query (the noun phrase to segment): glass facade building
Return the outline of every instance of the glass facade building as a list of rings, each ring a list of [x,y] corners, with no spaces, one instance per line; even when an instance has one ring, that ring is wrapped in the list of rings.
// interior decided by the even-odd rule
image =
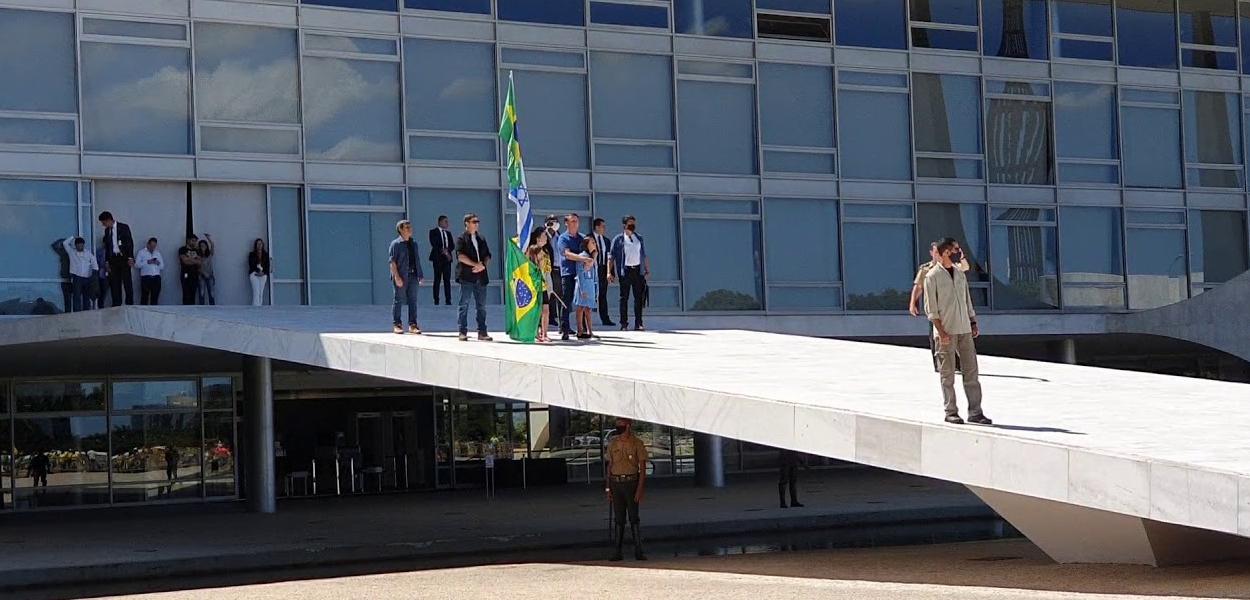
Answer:
[[[219,259],[241,261],[251,238],[265,238],[274,252],[273,304],[382,304],[391,296],[383,255],[395,221],[403,216],[428,229],[439,215],[479,214],[487,238],[498,247],[511,221],[495,130],[507,79],[515,80],[523,145],[535,211],[603,216],[614,233],[625,213],[635,215],[649,243],[653,311],[845,314],[904,310],[914,269],[935,237],[956,236],[972,258],[974,296],[985,311],[1099,311],[1154,308],[1203,292],[1248,269],[1246,145],[1250,128],[1250,2],[1199,0],[391,0],[114,1],[77,8],[40,0],[0,1],[0,255],[36,257],[0,263],[0,314],[54,313],[64,309],[66,264],[55,243],[69,234],[100,240],[95,214],[106,208],[131,225],[137,240],[160,236],[169,257],[184,231],[238,232]],[[246,303],[245,271],[238,268],[238,294],[223,292],[224,303]]]

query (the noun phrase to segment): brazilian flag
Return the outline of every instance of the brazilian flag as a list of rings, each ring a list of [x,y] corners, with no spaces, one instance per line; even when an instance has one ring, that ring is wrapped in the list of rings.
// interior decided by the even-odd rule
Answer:
[[[517,244],[517,238],[512,238],[507,245],[507,255],[505,265],[505,284],[506,332],[511,339],[522,342],[531,343],[535,341],[541,317],[541,295],[543,291],[543,280],[537,266],[524,255]]]

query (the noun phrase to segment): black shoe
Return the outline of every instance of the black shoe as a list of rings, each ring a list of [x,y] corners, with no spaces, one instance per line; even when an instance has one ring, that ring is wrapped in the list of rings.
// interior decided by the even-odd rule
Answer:
[[[605,320],[601,322],[603,326],[608,327],[614,327],[615,323],[609,320]]]
[[[609,561],[618,562],[623,560],[623,556],[621,551],[617,550],[609,559]]]
[[[564,341],[569,341],[570,337],[570,335],[566,332],[561,334],[561,340]]]
[[[955,414],[956,415],[947,415],[945,418],[945,422],[952,424],[963,425],[964,421],[959,415]]]
[[[620,331],[626,331],[628,328],[627,324],[623,323],[620,326]]]
[[[579,334],[576,336],[578,340],[587,340],[591,339],[592,336],[590,334],[586,334],[582,333],[584,334]]]
[[[969,416],[968,423],[988,426],[993,424],[992,420],[987,417],[983,415],[978,415],[974,416]]]
[[[792,501],[790,505],[792,507],[797,508],[801,508],[805,506],[805,505],[796,501]]]
[[[789,508],[788,507],[788,505],[783,501],[781,502],[780,503],[780,508],[785,509]]]

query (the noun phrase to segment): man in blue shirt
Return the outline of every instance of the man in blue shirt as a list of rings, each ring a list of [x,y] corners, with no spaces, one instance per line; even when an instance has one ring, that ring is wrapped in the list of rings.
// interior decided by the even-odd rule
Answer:
[[[571,213],[565,217],[566,231],[557,237],[554,249],[560,272],[562,299],[566,308],[572,306],[578,270],[585,264],[593,264],[595,259],[581,256],[583,237],[579,232],[580,224],[579,216],[575,213]],[[561,339],[567,341],[570,335],[569,310],[562,310],[560,315]]]
[[[409,220],[401,220],[395,225],[399,236],[390,243],[388,251],[389,268],[394,290],[393,307],[393,333],[403,334],[402,307],[406,302],[408,309],[409,333],[421,334],[417,320],[418,286],[424,277],[419,259],[417,242],[412,239],[412,226]]]

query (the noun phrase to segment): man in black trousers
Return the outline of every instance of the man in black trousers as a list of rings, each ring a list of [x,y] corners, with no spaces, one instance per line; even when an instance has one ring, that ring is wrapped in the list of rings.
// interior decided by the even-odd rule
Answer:
[[[439,304],[439,292],[440,280],[443,287],[445,303],[448,307],[452,304],[451,297],[451,268],[455,251],[455,240],[449,229],[449,221],[447,215],[440,215],[437,220],[437,226],[429,230],[429,238],[430,248],[429,259],[432,263],[434,272],[433,291],[434,306]]]
[[[134,305],[134,297],[132,272],[135,262],[135,254],[133,238],[129,226],[124,223],[117,222],[108,210],[99,214],[98,220],[104,228],[103,243],[105,260],[108,266],[108,281],[112,305],[116,307],[122,304],[123,292],[125,305]]]
[[[610,239],[606,237],[606,225],[603,218],[594,218],[592,222],[593,228],[592,236],[596,242],[596,246],[599,250],[597,259],[598,275],[598,313],[602,325],[609,327],[616,326],[610,318],[608,308],[608,289],[609,285],[608,272],[608,267],[610,252]]]

